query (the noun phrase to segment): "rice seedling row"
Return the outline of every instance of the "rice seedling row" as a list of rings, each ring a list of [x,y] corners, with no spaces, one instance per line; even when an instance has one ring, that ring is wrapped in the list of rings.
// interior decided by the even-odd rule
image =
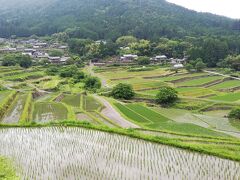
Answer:
[[[165,116],[164,116],[157,112],[138,104],[134,104],[126,105],[125,109],[124,106],[119,104],[115,104],[116,107],[129,119],[141,125],[141,126],[153,129],[160,130],[164,130],[181,133],[186,133],[191,134],[198,135],[221,136],[228,136],[228,135],[214,131],[210,129],[206,128],[190,123],[181,123],[175,122]]]
[[[79,128],[60,128],[53,128],[21,129],[0,129],[0,154],[9,158],[14,161],[18,173],[22,179],[160,179],[225,179],[240,179],[240,163],[215,157],[191,152],[163,145],[156,144],[123,136]]]
[[[78,107],[79,109],[81,100],[81,94],[73,95],[71,95],[65,94],[63,100],[62,98],[62,102],[66,103],[66,104],[74,107]]]
[[[103,107],[100,102],[99,102],[94,98],[90,96],[83,95],[82,98],[83,103],[82,101],[83,110],[88,111],[98,111],[102,109]]]
[[[36,102],[34,106],[33,117],[33,121],[39,122],[44,123],[42,122],[47,122],[55,120],[64,120],[68,118],[68,111],[66,107],[62,104],[61,103],[49,102]]]
[[[201,79],[196,79],[184,82],[177,83],[178,86],[197,86],[201,85],[199,86],[203,85],[207,83],[214,82],[214,81],[224,79],[220,76],[208,76],[210,77],[199,78]]]

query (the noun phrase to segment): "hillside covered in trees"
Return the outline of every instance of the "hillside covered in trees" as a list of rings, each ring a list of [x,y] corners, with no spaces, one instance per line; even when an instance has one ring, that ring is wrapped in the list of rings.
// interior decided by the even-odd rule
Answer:
[[[125,35],[132,35],[138,38],[154,40],[162,36],[169,38],[181,38],[185,36],[206,35],[226,35],[234,33],[233,28],[234,20],[228,18],[205,13],[198,13],[178,6],[167,2],[164,0],[64,0],[7,0],[0,0],[0,37],[10,37],[11,35],[24,36],[29,36],[35,34],[39,36],[49,35],[55,33],[65,31],[73,38],[88,38],[96,40],[99,39],[110,39],[115,40],[119,37]]]

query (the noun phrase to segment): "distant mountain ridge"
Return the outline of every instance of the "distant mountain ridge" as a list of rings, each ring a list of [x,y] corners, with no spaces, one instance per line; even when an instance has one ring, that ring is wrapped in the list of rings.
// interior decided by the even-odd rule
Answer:
[[[216,35],[223,35],[233,33],[232,27],[234,23],[232,19],[205,13],[198,13],[173,4],[169,3],[164,0],[40,0],[0,0],[0,37],[10,37],[11,35],[24,36],[29,36],[34,34],[39,35],[48,35],[67,30],[70,35],[74,37],[97,39],[115,39],[120,36],[129,34],[140,38],[151,39],[155,39],[161,36],[172,37],[177,37],[203,35],[213,34]]]

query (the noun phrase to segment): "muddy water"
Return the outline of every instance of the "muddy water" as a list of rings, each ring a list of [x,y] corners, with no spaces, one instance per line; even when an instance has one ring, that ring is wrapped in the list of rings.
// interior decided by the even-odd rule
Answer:
[[[0,155],[8,157],[14,161],[18,172],[22,179],[54,179],[63,180],[86,179],[137,179],[163,179],[206,180],[211,179],[231,180],[240,179],[240,165],[239,163],[211,156],[191,152],[163,145],[156,144],[123,136],[110,134],[102,132],[77,128],[61,128],[54,127],[50,128],[22,129],[0,129]]]

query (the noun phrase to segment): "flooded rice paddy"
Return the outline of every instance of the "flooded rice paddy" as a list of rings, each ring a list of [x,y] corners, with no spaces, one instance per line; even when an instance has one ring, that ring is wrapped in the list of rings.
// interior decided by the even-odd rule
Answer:
[[[196,179],[224,179],[228,180],[240,178],[240,163],[215,157],[192,152],[163,145],[148,142],[123,136],[79,128],[64,128],[51,127],[47,128],[38,128],[30,129],[20,128],[0,129],[0,155],[5,156],[13,160],[18,173],[22,179],[57,179],[61,180],[66,179],[135,179]]]

